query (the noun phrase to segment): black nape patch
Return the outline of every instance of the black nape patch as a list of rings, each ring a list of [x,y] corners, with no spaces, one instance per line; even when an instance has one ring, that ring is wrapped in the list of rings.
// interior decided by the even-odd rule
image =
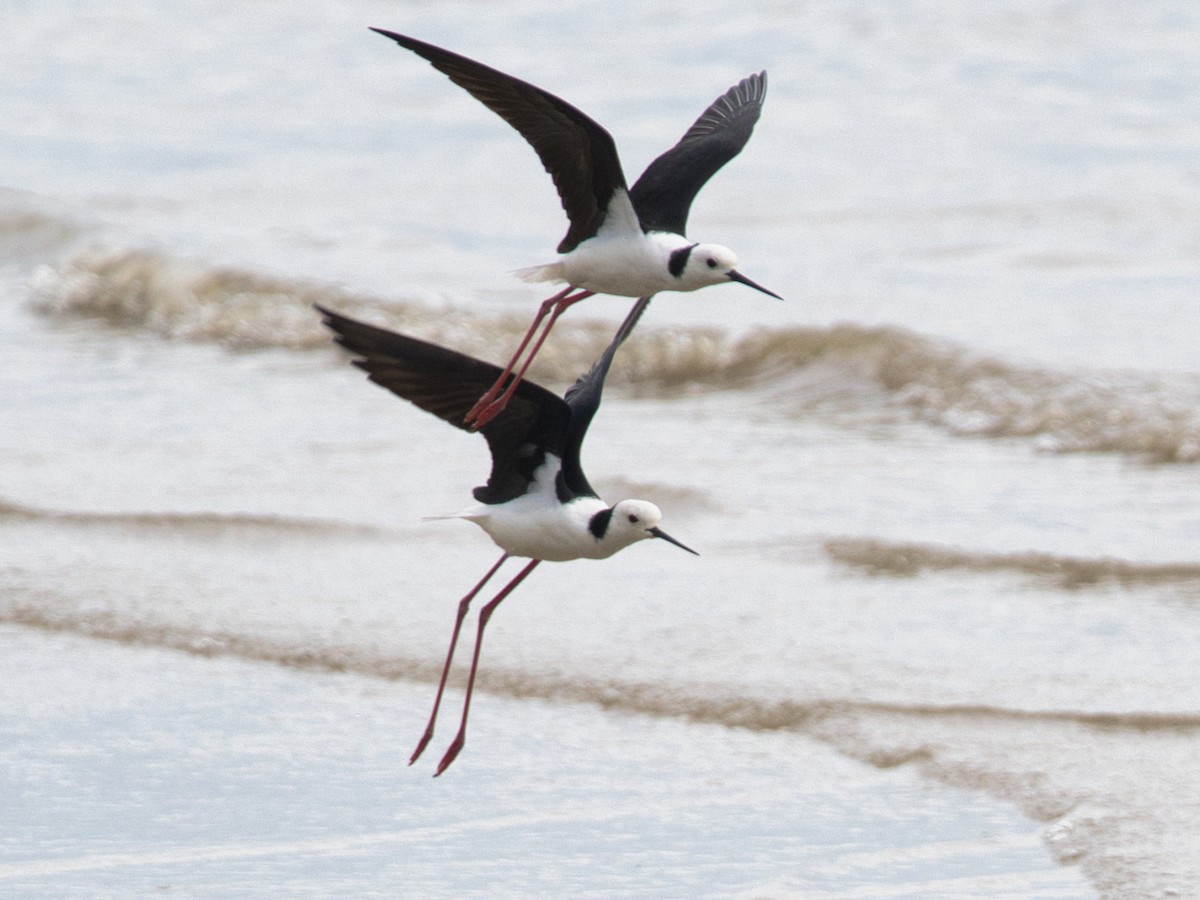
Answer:
[[[599,542],[605,535],[612,517],[613,511],[611,507],[598,512],[591,517],[588,527],[590,532]]]
[[[567,483],[565,472],[560,468],[555,479],[555,487],[556,497],[561,504],[565,504],[569,502],[577,496],[569,487]]]
[[[685,269],[691,252],[699,244],[691,244],[691,245],[672,251],[669,257],[668,268],[669,273],[675,278],[679,278]]]

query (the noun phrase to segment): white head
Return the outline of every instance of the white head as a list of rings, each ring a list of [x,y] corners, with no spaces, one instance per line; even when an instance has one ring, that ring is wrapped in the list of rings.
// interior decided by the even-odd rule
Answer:
[[[679,285],[676,290],[689,291],[712,285],[734,281],[740,282],[778,299],[783,299],[778,295],[737,272],[738,258],[729,248],[716,244],[696,243],[683,246],[671,252],[668,259],[668,269]]]
[[[613,552],[644,539],[657,538],[665,540],[691,553],[695,552],[661,530],[658,526],[662,519],[662,513],[656,505],[647,501],[631,499],[621,501],[609,509],[595,515],[590,527],[597,540]]]

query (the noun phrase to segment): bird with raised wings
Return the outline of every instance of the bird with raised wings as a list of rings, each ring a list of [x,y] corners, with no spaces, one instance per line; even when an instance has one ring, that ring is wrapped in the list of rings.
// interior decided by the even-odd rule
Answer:
[[[468,425],[479,428],[503,409],[559,316],[571,305],[596,293],[642,298],[663,291],[691,291],[717,284],[740,282],[778,299],[777,295],[738,272],[736,255],[724,245],[693,242],[684,235],[693,198],[714,173],[744,148],[760,115],[766,90],[766,72],[747,76],[715,100],[672,148],[653,161],[632,188],[628,188],[613,138],[604,128],[581,111],[547,91],[458,54],[392,31],[372,29],[420,56],[510,124],[532,145],[554,182],[570,224],[555,261],[518,270],[526,280],[566,283],[566,287],[545,301],[512,358],[494,382],[464,414]],[[532,346],[519,369],[517,364],[532,340]]]

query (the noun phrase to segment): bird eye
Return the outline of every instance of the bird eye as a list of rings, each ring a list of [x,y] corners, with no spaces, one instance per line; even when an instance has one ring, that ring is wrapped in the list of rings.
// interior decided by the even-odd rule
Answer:
[[[718,264],[714,258],[710,257],[706,259],[706,265],[710,268],[716,268]]]
[[[630,523],[638,523],[639,519],[636,515],[631,514],[627,516]]]

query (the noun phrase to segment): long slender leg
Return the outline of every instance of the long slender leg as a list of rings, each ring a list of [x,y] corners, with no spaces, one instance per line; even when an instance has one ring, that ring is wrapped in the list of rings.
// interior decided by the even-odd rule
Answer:
[[[435,773],[435,777],[443,773],[455,759],[464,746],[467,723],[481,648],[484,630],[489,619],[496,608],[538,564],[540,560],[534,559],[523,569],[486,605],[480,611],[477,635],[464,703],[462,718],[458,733],[440,761]]]
[[[538,312],[510,361],[496,381],[475,404],[465,417],[465,422],[470,422],[481,410],[494,401],[499,394],[506,380],[511,374],[526,347],[534,335],[539,325],[559,301],[568,296],[574,289],[569,285],[563,290],[546,300],[541,304]]]
[[[460,601],[445,663],[441,675],[432,711],[425,731],[411,757],[409,762],[410,766],[420,757],[433,735],[436,721],[460,631],[471,601],[508,558],[509,554],[505,553],[500,558],[474,587]]]
[[[582,290],[574,295],[561,296],[553,303],[553,310],[545,326],[519,370],[509,383],[507,388],[498,399],[492,399],[485,403],[486,394],[472,409],[465,418],[473,430],[477,430],[490,421],[504,409],[558,318],[565,310],[577,302],[593,295],[592,291]],[[501,382],[499,380],[487,394],[492,394]],[[539,321],[543,314],[539,312]]]

